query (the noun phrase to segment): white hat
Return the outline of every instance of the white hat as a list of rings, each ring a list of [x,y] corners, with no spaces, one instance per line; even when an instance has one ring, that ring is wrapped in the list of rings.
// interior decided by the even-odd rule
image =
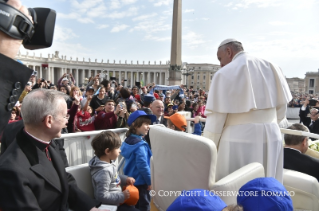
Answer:
[[[221,42],[221,44],[217,47],[220,48],[222,46],[231,42],[237,42],[241,43],[237,40],[232,38],[228,38],[230,39],[227,39]]]

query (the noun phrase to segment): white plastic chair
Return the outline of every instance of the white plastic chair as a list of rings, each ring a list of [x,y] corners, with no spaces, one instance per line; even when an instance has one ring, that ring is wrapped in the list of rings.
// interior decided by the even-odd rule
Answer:
[[[258,163],[252,163],[234,172],[216,183],[215,177],[217,158],[217,150],[214,142],[207,138],[169,129],[163,127],[153,126],[150,130],[150,137],[153,156],[151,160],[151,170],[152,188],[155,192],[153,199],[154,203],[159,210],[166,210],[171,203],[178,197],[178,191],[194,189],[219,190],[226,190],[238,191],[242,185],[255,178],[260,177],[264,177],[264,169],[262,165]],[[222,196],[221,198],[228,204],[235,204],[237,196],[234,196]],[[165,194],[169,196],[161,196]]]

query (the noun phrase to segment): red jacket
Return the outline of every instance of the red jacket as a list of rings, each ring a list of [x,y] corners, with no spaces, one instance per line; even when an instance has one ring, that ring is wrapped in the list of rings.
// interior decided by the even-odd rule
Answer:
[[[81,111],[78,111],[76,115],[76,127],[82,131],[91,131],[95,130],[95,124],[94,126],[95,116],[91,117],[90,113],[86,111],[85,112]]]
[[[100,111],[95,119],[94,123],[96,131],[97,130],[112,129],[116,128],[117,118],[117,116],[113,113],[115,112],[110,112],[106,113],[105,111]]]

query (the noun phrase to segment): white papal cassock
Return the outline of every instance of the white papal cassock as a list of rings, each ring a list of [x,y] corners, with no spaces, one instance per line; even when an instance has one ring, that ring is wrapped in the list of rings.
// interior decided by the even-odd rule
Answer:
[[[264,165],[265,171],[267,177],[274,177],[282,183],[283,165],[283,150],[281,134],[278,124],[286,116],[286,105],[292,98],[286,81],[279,67],[276,66],[267,61],[254,57],[242,51],[235,55],[232,61],[219,70],[214,76],[210,86],[205,114],[207,116],[204,136],[213,140],[218,148],[218,154],[216,174],[216,181],[249,163],[254,162],[258,162]]]

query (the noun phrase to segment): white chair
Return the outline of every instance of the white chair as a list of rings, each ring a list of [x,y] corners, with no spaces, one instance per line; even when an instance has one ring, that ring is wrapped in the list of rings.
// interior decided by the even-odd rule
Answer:
[[[237,204],[237,192],[243,185],[247,183],[247,182],[259,177],[265,177],[264,168],[262,164],[255,162],[247,165],[241,168],[230,174],[213,184],[213,185],[210,190],[219,191],[227,191],[222,193],[225,193],[221,195],[220,194],[220,198],[228,205],[235,204]]]
[[[316,178],[306,174],[292,170],[284,169],[283,174],[283,183],[285,187],[290,193],[293,203],[294,210],[307,210],[318,211],[319,209],[319,186],[318,181]]]
[[[70,173],[75,178],[78,188],[84,192],[89,196],[92,198],[94,198],[94,192],[92,184],[92,180],[88,163],[87,163],[79,165],[68,167],[66,168],[66,172]],[[103,209],[107,209],[111,211],[115,211],[117,210],[117,206],[111,205],[102,205],[98,208]]]
[[[153,198],[153,202],[159,210],[166,210],[171,203],[177,198],[179,191],[194,189],[219,190],[227,190],[238,191],[241,186],[252,179],[259,177],[264,177],[264,170],[262,165],[258,163],[249,164],[241,169],[215,183],[215,177],[217,158],[217,150],[214,142],[207,138],[182,132],[160,127],[154,125],[150,130],[150,137],[153,156],[151,160],[151,170],[152,188],[156,194]],[[222,199],[229,204],[236,203],[236,196],[222,197]],[[169,195],[163,197],[164,194]]]
[[[66,172],[70,173],[75,179],[78,187],[89,196],[92,198],[94,198],[94,192],[92,184],[91,176],[90,171],[88,164],[89,163],[85,163],[80,165],[68,167],[66,168]]]

